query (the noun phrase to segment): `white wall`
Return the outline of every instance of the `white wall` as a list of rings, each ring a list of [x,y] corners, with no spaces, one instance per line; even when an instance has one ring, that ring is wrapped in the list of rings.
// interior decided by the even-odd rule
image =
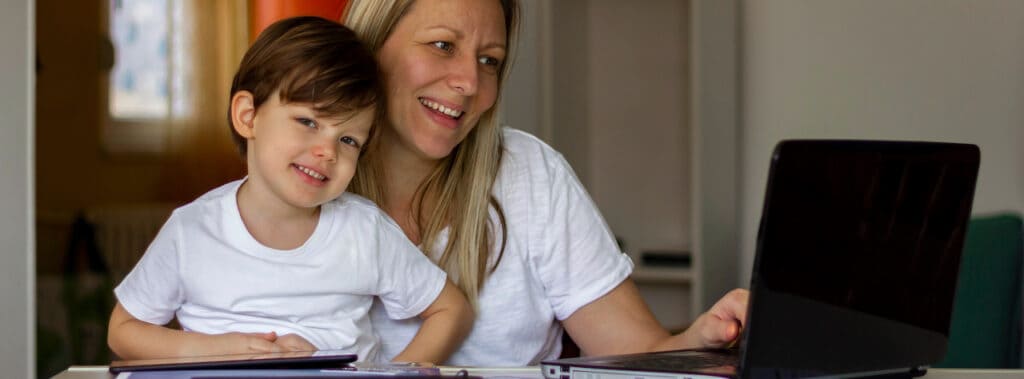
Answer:
[[[0,372],[4,377],[17,378],[34,377],[35,326],[34,303],[33,205],[33,160],[34,66],[34,0],[3,0],[0,10],[0,45],[4,52],[0,57],[0,156],[0,207],[0,258],[0,342]]]
[[[541,137],[563,154],[591,195],[614,233],[625,241],[626,250],[633,254],[650,249],[698,249],[691,231],[691,138],[689,125],[688,2],[676,0],[647,0],[640,2],[624,2],[616,0],[527,0],[522,2],[524,16],[518,54],[503,95],[504,119],[511,125]],[[658,319],[675,328],[689,321],[690,306],[685,300],[687,283],[677,283],[666,291],[668,301],[650,301]],[[676,308],[658,310],[660,304],[670,304]],[[654,43],[640,43],[636,41],[658,41]]]
[[[613,231],[625,240],[629,253],[650,249],[668,249],[681,250],[690,248],[689,208],[689,131],[686,118],[688,94],[686,2],[675,0],[647,0],[640,2],[626,2],[615,0],[590,0],[587,15],[589,19],[587,49],[589,63],[588,78],[588,140],[568,143],[589,143],[589,165],[585,184]],[[637,41],[657,39],[659,43],[637,43]]]
[[[982,160],[974,206],[975,214],[1009,210],[1024,211],[1024,0],[906,0],[900,1],[778,0],[745,2],[741,11],[741,103],[743,120],[740,135],[742,258],[740,285],[748,284],[770,153],[777,140],[796,137],[823,138],[905,139],[967,142],[980,145]]]
[[[692,95],[689,115],[691,122],[691,171],[692,237],[695,253],[694,310],[703,311],[737,285],[737,270],[739,258],[738,205],[738,126],[739,122],[738,65],[739,0],[700,0],[691,2],[690,70]]]
[[[513,66],[508,78],[503,87],[500,118],[503,124],[528,132],[550,142],[550,121],[545,112],[551,111],[544,105],[547,103],[545,86],[549,81],[550,74],[545,75],[543,71],[546,67],[543,60],[549,58],[546,41],[549,26],[547,17],[550,11],[550,2],[546,0],[525,0],[520,2],[520,29],[519,40],[515,47]]]
[[[598,205],[613,230],[626,241],[629,250],[690,248],[688,165],[689,156],[687,42],[687,3],[676,0],[648,0],[641,2],[624,2],[616,0],[529,0],[522,2],[524,17],[518,55],[503,96],[504,119],[514,127],[533,133],[546,140],[566,157]],[[658,39],[657,44],[635,42]]]

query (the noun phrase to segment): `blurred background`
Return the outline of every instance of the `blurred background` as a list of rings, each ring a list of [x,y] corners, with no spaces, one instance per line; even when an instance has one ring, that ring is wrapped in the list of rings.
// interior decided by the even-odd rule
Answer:
[[[982,163],[974,210],[978,218],[1024,212],[1024,36],[1024,2],[1009,0],[812,1],[672,0],[523,0],[523,28],[513,72],[502,98],[504,122],[539,136],[566,155],[637,267],[634,277],[661,323],[679,330],[731,287],[747,287],[770,151],[783,138],[906,139],[976,143],[982,148]],[[1,367],[23,367],[26,353],[38,377],[48,377],[72,364],[106,364],[112,358],[105,345],[106,321],[113,302],[110,290],[133,265],[171,210],[215,186],[244,175],[243,164],[229,140],[225,117],[231,76],[256,30],[280,17],[307,13],[337,19],[345,1],[311,0],[3,0],[13,5],[0,24],[26,26],[0,39],[31,54],[14,63],[0,59],[1,84],[0,111],[12,126],[1,128],[4,157],[0,209],[11,215],[0,227],[7,252],[0,254],[3,336],[27,342],[0,349]],[[1014,287],[1016,328],[998,329],[1015,337],[1018,359],[1000,364],[1019,365],[1020,265],[1018,250]],[[13,79],[35,81],[24,91]],[[35,105],[27,115],[16,99]],[[1020,246],[1018,236],[999,246]]]

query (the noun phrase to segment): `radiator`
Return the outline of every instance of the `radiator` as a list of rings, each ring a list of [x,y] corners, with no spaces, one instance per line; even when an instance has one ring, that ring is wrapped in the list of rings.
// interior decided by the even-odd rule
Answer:
[[[99,250],[111,271],[115,283],[120,281],[135,265],[175,207],[171,204],[156,204],[118,205],[91,208],[85,211],[86,220],[90,222],[95,228],[95,239]]]

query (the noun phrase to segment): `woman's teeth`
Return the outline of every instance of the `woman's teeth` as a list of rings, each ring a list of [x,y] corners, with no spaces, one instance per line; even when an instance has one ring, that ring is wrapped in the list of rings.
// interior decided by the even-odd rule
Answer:
[[[462,111],[458,111],[444,106],[435,102],[429,100],[423,99],[418,100],[425,106],[449,116],[458,119],[464,112]]]

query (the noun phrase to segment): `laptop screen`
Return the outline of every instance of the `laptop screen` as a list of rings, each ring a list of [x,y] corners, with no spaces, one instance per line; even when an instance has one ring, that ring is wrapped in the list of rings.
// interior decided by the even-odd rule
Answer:
[[[777,146],[772,164],[758,239],[758,249],[752,281],[751,320],[745,353],[751,366],[800,369],[815,367],[832,367],[824,375],[872,369],[921,366],[940,361],[945,353],[962,245],[972,202],[979,158],[974,145],[935,143],[854,141],[784,141]],[[770,351],[813,351],[800,356]]]

